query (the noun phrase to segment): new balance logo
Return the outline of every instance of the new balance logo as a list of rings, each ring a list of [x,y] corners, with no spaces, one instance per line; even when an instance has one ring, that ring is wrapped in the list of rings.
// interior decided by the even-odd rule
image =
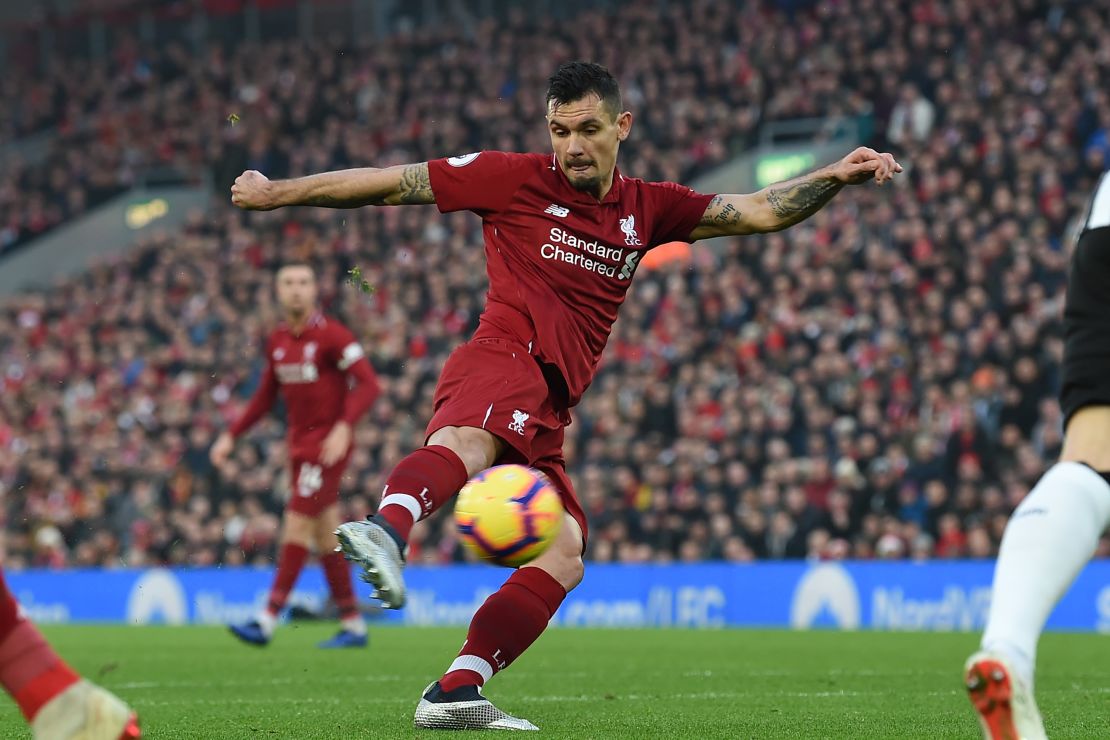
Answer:
[[[562,218],[569,216],[570,211],[568,208],[554,204],[550,204],[544,211],[544,213],[553,215]]]
[[[519,410],[513,410],[513,420],[508,425],[508,429],[517,433],[523,436],[525,432],[524,427],[525,422],[529,419],[529,414],[523,412]]]

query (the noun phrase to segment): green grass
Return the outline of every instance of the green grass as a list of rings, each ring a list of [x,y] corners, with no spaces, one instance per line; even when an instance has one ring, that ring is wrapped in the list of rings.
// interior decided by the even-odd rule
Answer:
[[[487,694],[505,710],[531,719],[553,738],[973,738],[977,731],[960,683],[960,665],[977,640],[970,634],[857,633],[762,631],[593,630],[562,629],[549,631],[529,653],[491,683]],[[444,737],[439,733],[415,733],[410,722],[420,690],[440,673],[461,644],[463,629],[374,628],[369,650],[323,652],[313,644],[331,633],[330,625],[283,627],[271,647],[260,649],[240,645],[220,628],[51,627],[44,630],[51,642],[82,672],[123,696],[140,711],[147,737],[180,740],[192,738],[381,738]],[[1053,634],[1042,640],[1038,694],[1051,738],[1110,737],[1110,640],[1094,635]],[[0,737],[27,737],[13,704],[0,713]]]

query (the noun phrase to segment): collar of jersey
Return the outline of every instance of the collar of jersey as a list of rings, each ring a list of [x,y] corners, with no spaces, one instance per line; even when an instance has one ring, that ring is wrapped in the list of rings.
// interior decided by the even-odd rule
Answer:
[[[604,198],[599,202],[588,194],[578,190],[571,185],[565,173],[558,164],[554,155],[552,155],[552,168],[556,173],[564,189],[571,193],[573,202],[586,203],[592,205],[598,205],[619,202],[621,185],[623,178],[618,167],[615,166],[612,186]]]
[[[326,322],[321,311],[316,311],[306,323],[301,333],[302,334],[309,329],[322,325]],[[278,325],[278,329],[292,334],[292,328],[288,322],[283,319]]]

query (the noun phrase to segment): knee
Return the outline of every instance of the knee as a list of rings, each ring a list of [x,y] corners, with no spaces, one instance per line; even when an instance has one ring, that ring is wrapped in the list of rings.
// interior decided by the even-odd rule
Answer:
[[[466,467],[468,476],[473,476],[493,465],[499,453],[498,440],[486,430],[455,427],[446,427],[435,432],[428,440],[428,444],[446,447],[456,454]]]
[[[565,558],[565,565],[561,574],[557,579],[567,592],[569,592],[579,585],[583,579],[584,575],[584,563],[580,552],[569,557]]]
[[[568,592],[574,589],[582,581],[584,574],[584,563],[582,557],[583,544],[581,535],[576,522],[573,522],[573,532],[565,531],[551,547],[550,551],[543,558],[543,568]]]
[[[465,465],[468,477],[472,477],[492,466],[495,458],[490,451],[490,446],[483,444],[480,440],[464,439],[456,453]]]
[[[281,540],[282,545],[296,545],[311,551],[315,549],[319,550],[318,544],[316,540],[310,533],[289,529],[287,528],[283,533]]]
[[[1083,407],[1074,413],[1067,426],[1060,458],[1061,462],[1078,462],[1087,464],[1096,471],[1110,471],[1110,447],[1105,442],[1110,426],[1110,406],[1100,405]]]
[[[584,574],[584,564],[580,554],[572,554],[560,552],[556,553],[548,552],[542,559],[538,559],[529,565],[543,570],[563,587],[565,591],[569,593],[582,581]]]
[[[304,516],[287,513],[283,525],[281,539],[282,544],[295,544],[310,549],[317,543],[311,520]]]

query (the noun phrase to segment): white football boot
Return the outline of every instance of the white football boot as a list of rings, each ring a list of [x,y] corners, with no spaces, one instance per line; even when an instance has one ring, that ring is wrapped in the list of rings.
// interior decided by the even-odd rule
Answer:
[[[540,729],[527,720],[511,716],[500,710],[481,694],[480,689],[474,685],[460,687],[450,692],[444,692],[437,681],[427,687],[420,700],[414,718],[414,727],[425,729],[464,730],[501,730],[534,731]]]
[[[373,519],[343,523],[334,531],[339,543],[337,550],[342,552],[347,559],[359,565],[362,570],[361,579],[375,587],[373,597],[379,599],[383,607],[389,609],[399,609],[405,604],[405,586],[402,573],[405,562],[403,543],[385,520]]]

